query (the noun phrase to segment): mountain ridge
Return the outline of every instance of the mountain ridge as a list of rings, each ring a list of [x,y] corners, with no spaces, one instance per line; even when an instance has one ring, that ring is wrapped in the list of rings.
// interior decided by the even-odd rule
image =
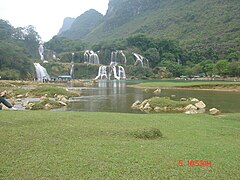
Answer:
[[[186,45],[203,43],[201,44],[212,44],[216,43],[221,44],[233,44],[237,45],[240,40],[240,26],[238,22],[240,18],[240,1],[236,0],[229,1],[217,0],[208,1],[194,0],[171,0],[167,1],[161,0],[110,0],[106,15],[102,18],[100,23],[95,26],[82,36],[77,38],[89,43],[95,44],[93,43],[104,41],[111,41],[120,38],[126,38],[132,35],[140,33],[146,34],[151,37],[177,40]],[[63,36],[71,39],[73,35],[67,35]],[[75,23],[76,26],[81,26],[83,25]]]
[[[72,27],[71,26],[75,20],[75,18],[67,17],[65,18],[64,18],[62,27],[60,29],[57,35],[61,35],[63,32],[68,30]]]
[[[98,24],[100,24],[103,18],[103,15],[97,11],[93,9],[90,9],[79,16],[73,21],[69,29],[66,30],[59,34],[58,36],[62,37],[66,37],[72,39],[80,39],[86,35],[91,32],[91,30],[95,28]]]

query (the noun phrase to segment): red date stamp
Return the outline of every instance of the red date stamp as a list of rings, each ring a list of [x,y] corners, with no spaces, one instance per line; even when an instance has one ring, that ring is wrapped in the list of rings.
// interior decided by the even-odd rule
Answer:
[[[212,166],[212,162],[211,161],[201,160],[189,160],[185,163],[184,164],[183,160],[179,160],[178,163],[179,166],[187,166],[185,165],[190,166],[204,166],[205,167]]]

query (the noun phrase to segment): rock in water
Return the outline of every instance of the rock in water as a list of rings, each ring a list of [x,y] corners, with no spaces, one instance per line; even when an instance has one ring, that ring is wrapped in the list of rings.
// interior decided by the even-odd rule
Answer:
[[[219,110],[215,108],[211,108],[209,111],[209,114],[212,115],[217,115],[221,114],[220,110]]]

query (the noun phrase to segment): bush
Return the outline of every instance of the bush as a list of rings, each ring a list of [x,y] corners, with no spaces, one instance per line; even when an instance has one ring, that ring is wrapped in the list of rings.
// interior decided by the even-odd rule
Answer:
[[[155,139],[163,136],[160,130],[156,128],[146,128],[148,129],[144,128],[146,129],[140,129],[133,133],[133,134],[136,138],[145,139]]]

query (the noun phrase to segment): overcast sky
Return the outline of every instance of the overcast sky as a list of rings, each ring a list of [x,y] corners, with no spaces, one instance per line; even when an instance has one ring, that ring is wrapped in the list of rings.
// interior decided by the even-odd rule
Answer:
[[[33,0],[0,0],[0,18],[9,21],[12,26],[17,27],[24,27],[29,25],[33,25],[36,29],[36,30],[42,38],[43,41],[47,41],[51,39],[55,35],[57,34],[62,25],[63,21],[65,17],[72,17],[76,18],[77,17],[86,11],[90,9],[95,9],[99,12],[105,15],[108,5],[109,0],[43,0],[39,1]]]

